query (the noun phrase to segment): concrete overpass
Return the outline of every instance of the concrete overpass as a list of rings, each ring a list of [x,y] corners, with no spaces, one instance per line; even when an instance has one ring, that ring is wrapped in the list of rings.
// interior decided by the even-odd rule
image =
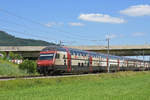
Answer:
[[[150,55],[150,45],[128,45],[124,46],[110,46],[110,54],[122,56],[135,56],[144,55],[142,54],[146,55]],[[39,56],[39,52],[44,48],[47,46],[0,46],[0,51],[4,51],[7,52],[11,51],[15,53],[21,54],[24,57],[37,57]],[[73,48],[85,50],[97,52],[107,53],[107,46],[69,46],[67,47]]]
[[[10,51],[21,55],[25,58],[37,58],[38,57],[41,50],[47,46],[0,46],[0,51],[3,51],[9,53],[7,52],[11,52]]]
[[[125,45],[123,46],[110,46],[109,51],[110,49],[110,54],[114,55],[123,56],[135,56],[144,55],[142,54],[146,55],[150,55],[150,45]],[[92,51],[96,52],[107,53],[107,46],[70,46],[71,48],[75,48],[85,50]]]

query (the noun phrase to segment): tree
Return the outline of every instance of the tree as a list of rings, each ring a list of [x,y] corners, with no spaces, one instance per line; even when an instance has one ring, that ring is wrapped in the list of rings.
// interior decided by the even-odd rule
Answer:
[[[14,52],[9,52],[9,59],[23,59],[23,57],[21,55],[13,53]]]
[[[24,62],[19,65],[19,69],[23,70],[27,70],[27,73],[31,74],[32,73],[36,73],[36,67],[37,65],[35,61],[28,60],[24,60]]]
[[[6,52],[2,52],[1,50],[0,54],[2,54],[2,59],[6,59],[7,57],[7,56]]]
[[[15,54],[13,52],[9,52],[9,59],[12,59],[10,60],[15,59]]]

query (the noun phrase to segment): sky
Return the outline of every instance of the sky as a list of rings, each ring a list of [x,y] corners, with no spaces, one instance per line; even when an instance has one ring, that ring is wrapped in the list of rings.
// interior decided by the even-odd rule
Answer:
[[[107,45],[106,38],[110,38],[110,45],[143,45],[150,44],[150,14],[150,0],[0,0],[0,30],[5,31],[14,36],[23,38],[27,38],[44,40],[50,42],[59,43],[60,40],[65,45]]]

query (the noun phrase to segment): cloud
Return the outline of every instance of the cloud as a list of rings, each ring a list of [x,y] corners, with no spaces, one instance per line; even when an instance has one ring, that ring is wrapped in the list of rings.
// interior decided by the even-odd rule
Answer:
[[[124,19],[115,17],[112,17],[108,15],[102,14],[79,14],[81,15],[77,18],[79,19],[87,21],[95,22],[108,23],[115,23],[120,24],[118,23],[123,23],[126,21]]]
[[[45,24],[45,26],[50,27],[58,25],[61,26],[59,25],[63,25],[63,23],[61,22],[47,22],[49,23]]]
[[[70,23],[69,24],[69,25],[74,26],[84,26],[84,24],[79,22],[72,22]]]
[[[135,37],[145,36],[146,34],[147,33],[140,32],[136,32],[131,35]]]
[[[131,6],[128,8],[124,10],[121,10],[120,13],[125,15],[132,16],[150,16],[150,5],[138,5],[134,6]]]
[[[114,34],[108,34],[104,36],[106,37],[104,38],[110,38],[110,39],[118,37]]]

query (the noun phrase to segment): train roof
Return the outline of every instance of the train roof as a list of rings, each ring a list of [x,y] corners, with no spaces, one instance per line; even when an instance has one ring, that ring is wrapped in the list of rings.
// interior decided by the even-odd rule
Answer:
[[[49,47],[45,47],[45,48],[41,50],[44,51],[54,50],[61,51],[66,51],[66,49],[60,46],[47,46]]]
[[[77,53],[86,54],[90,54],[92,56],[96,56],[94,57],[99,56],[100,56],[104,58],[107,58],[107,54],[102,53],[98,53],[94,52],[81,50],[77,49],[64,47],[60,46],[47,46],[49,47],[45,47],[45,48],[41,50],[44,51],[48,51],[52,50],[61,51],[67,51],[67,48],[70,52],[71,53],[75,53],[79,54]],[[114,59],[126,60],[139,61],[141,60],[129,58],[120,56],[110,55],[109,54],[109,58]]]

